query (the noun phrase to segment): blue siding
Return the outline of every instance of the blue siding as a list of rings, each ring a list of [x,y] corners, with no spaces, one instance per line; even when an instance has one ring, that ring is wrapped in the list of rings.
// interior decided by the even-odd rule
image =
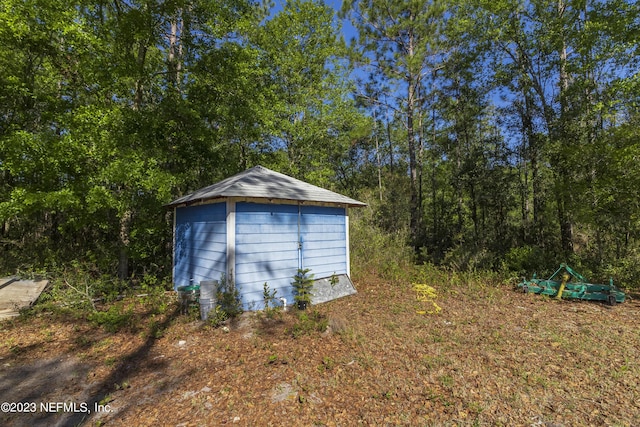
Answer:
[[[174,257],[174,287],[189,285],[192,278],[196,285],[203,280],[218,280],[226,270],[226,202],[206,205],[177,208],[176,213]]]
[[[289,304],[293,302],[293,296],[291,282],[298,268],[298,205],[279,205],[248,203],[237,203],[236,208],[236,258],[235,279],[241,293],[244,306],[248,309],[263,309],[263,286],[266,281],[271,290],[277,290],[277,297],[286,297]]]
[[[335,274],[346,274],[347,261],[345,208],[237,202],[235,210],[235,247],[235,263],[233,274],[245,309],[263,309],[263,283],[267,283],[270,289],[277,291],[277,297],[285,297],[289,304],[293,303],[293,289],[291,282],[299,267],[308,268],[317,280]],[[190,284],[190,279],[197,283],[203,280],[218,280],[226,271],[227,247],[226,202],[176,209],[176,220],[174,258],[174,287]]]
[[[346,225],[346,213],[345,208],[310,206],[301,206],[301,230],[303,266],[310,269],[316,279],[328,277],[334,274],[347,274]]]

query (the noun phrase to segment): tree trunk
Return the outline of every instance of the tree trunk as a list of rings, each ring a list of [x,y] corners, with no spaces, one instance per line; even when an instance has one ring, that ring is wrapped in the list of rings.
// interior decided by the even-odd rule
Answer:
[[[410,182],[410,230],[413,241],[414,250],[418,251],[421,245],[424,244],[422,237],[422,208],[420,200],[421,196],[419,193],[419,179],[418,172],[422,165],[418,163],[416,140],[416,135],[414,125],[414,120],[417,107],[420,87],[420,73],[415,73],[409,64],[406,77],[407,89],[407,131],[409,162]],[[409,28],[407,38],[407,55],[408,61],[414,60],[415,52],[415,35],[412,28]],[[408,20],[413,21],[416,16],[410,15]]]
[[[416,142],[414,124],[415,102],[415,95],[417,90],[416,79],[414,75],[407,78],[408,89],[407,106],[407,136],[409,160],[410,188],[410,230],[413,241],[414,249],[418,250],[422,243],[420,237],[421,233],[420,229],[421,225],[421,207],[419,203],[418,187],[418,173]]]
[[[471,207],[471,218],[473,223],[475,244],[477,245],[479,241],[478,225],[477,210],[476,196],[475,191],[474,181],[473,179],[469,181],[469,187]]]
[[[177,11],[175,19],[172,19],[170,26],[169,42],[168,59],[167,57],[170,84],[172,84],[177,91],[180,92],[180,80],[182,68],[182,45],[181,38],[183,27],[183,23],[180,10]]]
[[[394,170],[394,158],[393,141],[392,143],[390,124],[388,117],[387,116],[386,123],[386,130],[389,149],[389,160],[390,162],[389,167],[389,171],[393,176]]]
[[[374,127],[375,137],[376,161],[377,175],[378,181],[379,199],[382,204],[383,200],[382,179],[382,175],[381,170],[382,166],[379,142],[378,126],[378,122],[377,117],[375,110],[373,112]]]
[[[570,182],[569,175],[571,171],[568,157],[560,147],[561,157],[559,164],[559,170],[556,171],[558,178],[562,183],[560,194],[557,194],[558,210],[558,220],[560,225],[561,241],[561,246],[564,252],[568,255],[574,253],[573,240],[573,229],[572,216],[570,211],[567,207],[567,200],[571,200],[572,196],[568,191]],[[560,61],[559,66],[560,111],[559,128],[557,134],[559,138],[558,142],[560,145],[567,144],[567,132],[566,127],[569,119],[568,114],[569,109],[567,100],[569,85],[569,77],[567,69],[567,48],[564,34],[561,34],[561,46],[559,54]],[[561,19],[564,14],[566,6],[565,0],[558,0],[558,17]]]
[[[119,242],[120,250],[119,254],[118,277],[121,280],[126,280],[129,276],[129,248],[130,240],[131,222],[133,214],[132,210],[126,210],[123,214],[120,219]]]

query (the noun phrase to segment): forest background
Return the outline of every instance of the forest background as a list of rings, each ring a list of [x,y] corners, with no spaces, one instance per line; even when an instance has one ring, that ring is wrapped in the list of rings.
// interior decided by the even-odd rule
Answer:
[[[107,280],[164,282],[171,277],[172,213],[163,207],[173,199],[258,164],[367,202],[368,208],[351,211],[353,253],[373,268],[394,268],[398,256],[458,269],[497,269],[524,274],[552,269],[564,261],[597,280],[613,276],[617,283],[636,288],[640,265],[640,10],[633,0],[356,0],[327,4],[317,0],[289,0],[275,4],[238,0],[3,0],[0,6],[0,214],[0,273],[84,271]],[[349,26],[346,39],[341,25]]]

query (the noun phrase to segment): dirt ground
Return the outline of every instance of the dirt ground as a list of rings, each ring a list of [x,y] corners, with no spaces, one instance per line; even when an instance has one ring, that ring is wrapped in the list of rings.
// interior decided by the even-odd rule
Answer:
[[[0,322],[0,399],[3,403],[0,426],[58,426],[81,425],[138,426],[296,425],[317,426],[390,425],[635,426],[640,425],[640,368],[637,357],[640,350],[639,305],[635,299],[613,307],[593,302],[557,301],[540,296],[518,293],[507,283],[471,287],[464,284],[434,284],[441,313],[430,314],[431,303],[418,300],[411,286],[373,278],[354,282],[358,294],[313,307],[303,321],[294,310],[274,319],[248,312],[227,328],[214,328],[179,313],[174,304],[166,314],[156,315],[140,312],[131,325],[113,334],[83,319],[46,313]]]

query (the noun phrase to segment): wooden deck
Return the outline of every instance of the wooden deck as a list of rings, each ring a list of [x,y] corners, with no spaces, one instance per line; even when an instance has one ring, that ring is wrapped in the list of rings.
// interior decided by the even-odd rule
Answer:
[[[49,280],[19,280],[13,277],[0,278],[0,320],[16,316],[19,314],[19,310],[23,308],[28,307],[34,303],[46,287]]]

